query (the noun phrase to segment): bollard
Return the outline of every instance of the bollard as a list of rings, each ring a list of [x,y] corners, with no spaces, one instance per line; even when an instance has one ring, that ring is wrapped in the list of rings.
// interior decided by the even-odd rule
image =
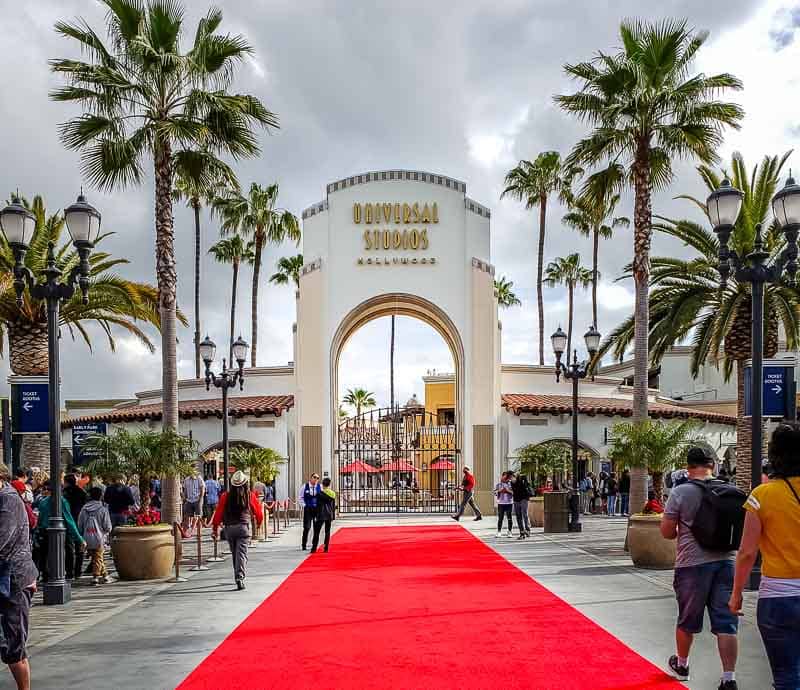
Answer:
[[[259,540],[263,543],[268,541],[268,532],[267,528],[268,518],[269,514],[266,502],[262,502],[262,517],[263,515],[262,524],[263,529],[262,534]]]
[[[180,577],[180,562],[182,555],[182,543],[179,534],[180,527],[179,527],[178,523],[173,523],[174,548],[175,556],[174,565],[175,575],[167,581],[172,583],[183,582],[187,582],[186,578]]]
[[[213,556],[208,558],[206,562],[221,562],[225,560],[225,557],[220,555],[218,551],[218,542],[219,542],[217,533],[212,529],[213,552]]]
[[[195,527],[197,531],[196,540],[196,564],[189,570],[194,571],[201,571],[208,570],[207,566],[203,565],[202,560],[202,522],[199,517],[195,517],[194,520]]]
[[[255,520],[255,516],[251,514],[251,527],[249,543],[249,548],[257,548],[257,525]]]
[[[284,521],[284,525],[287,530],[290,526],[289,515],[289,499],[287,498],[285,502]]]
[[[272,530],[273,536],[278,536],[280,532],[279,527],[279,516],[280,504],[276,500],[275,510],[272,516],[272,523],[273,521]]]

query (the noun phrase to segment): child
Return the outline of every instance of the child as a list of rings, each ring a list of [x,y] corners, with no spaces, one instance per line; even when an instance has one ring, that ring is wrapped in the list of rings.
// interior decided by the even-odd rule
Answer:
[[[648,502],[646,503],[642,512],[645,514],[663,514],[664,509],[660,502],[656,499],[655,492],[651,491],[648,494]]]
[[[104,547],[106,540],[112,529],[111,519],[108,509],[101,501],[103,493],[102,487],[92,486],[89,491],[89,500],[80,512],[78,519],[78,529],[83,534],[91,559],[92,577],[92,584],[97,585],[112,582],[108,575],[104,561]]]
[[[315,520],[311,553],[315,553],[318,546],[320,533],[323,526],[325,527],[324,550],[327,554],[329,550],[331,523],[335,519],[336,495],[334,491],[330,488],[331,484],[331,478],[325,477],[322,481],[322,488],[320,493],[317,498],[318,513]]]

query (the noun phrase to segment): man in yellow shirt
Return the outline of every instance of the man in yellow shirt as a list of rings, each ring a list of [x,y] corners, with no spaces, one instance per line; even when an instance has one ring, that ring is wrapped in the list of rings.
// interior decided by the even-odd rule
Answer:
[[[762,572],[757,613],[758,625],[770,663],[776,690],[797,690],[800,686],[800,425],[795,422],[780,425],[773,434],[768,453],[774,471],[770,481],[755,488],[749,496],[745,505],[747,512],[741,544],[738,552],[733,590],[729,604],[731,611],[738,614],[742,605],[742,592],[760,548],[762,556]]]

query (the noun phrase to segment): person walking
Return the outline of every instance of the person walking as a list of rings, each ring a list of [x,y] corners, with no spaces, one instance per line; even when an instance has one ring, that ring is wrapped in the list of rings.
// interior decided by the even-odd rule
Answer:
[[[579,484],[579,488],[581,495],[581,511],[584,515],[589,514],[593,488],[592,482],[593,476],[590,470],[581,480]]]
[[[462,485],[459,490],[463,493],[457,513],[453,516],[451,516],[453,520],[459,521],[467,505],[471,507],[475,516],[474,521],[478,521],[482,520],[482,514],[474,500],[474,495],[475,479],[469,467],[464,466],[463,471]]]
[[[26,649],[29,627],[29,617],[32,598],[35,592],[38,572],[32,558],[29,534],[29,520],[21,497],[17,490],[10,485],[11,474],[6,464],[0,463],[0,563],[3,567],[0,571],[0,659],[7,665],[15,681],[18,690],[30,690],[30,668]]]
[[[89,492],[89,500],[81,510],[77,522],[77,526],[84,538],[91,563],[92,585],[106,584],[112,581],[107,572],[104,559],[104,548],[108,537],[112,530],[112,523],[108,509],[102,502],[103,490],[98,487],[90,487]]]
[[[201,478],[196,468],[192,470],[191,475],[185,478],[182,485],[183,501],[183,528],[187,529],[191,519],[197,517],[202,517],[202,511],[203,499],[205,495],[205,483]]]
[[[616,477],[616,473],[611,472],[606,483],[607,501],[607,512],[608,516],[615,516],[616,512],[616,504],[618,488],[618,483]]]
[[[762,556],[761,579],[758,596],[757,622],[772,671],[775,690],[797,690],[800,686],[800,452],[800,425],[794,422],[778,426],[773,433],[769,448],[772,475],[768,483],[760,485],[753,490],[745,504],[746,514],[743,534],[737,558],[733,588],[729,603],[730,611],[739,616],[742,606],[742,594],[759,550]]]
[[[216,510],[219,501],[220,487],[218,482],[213,476],[213,474],[208,474],[204,482],[205,487],[204,515],[206,520],[210,520]]]
[[[676,627],[676,653],[668,659],[669,670],[681,681],[689,680],[689,656],[694,636],[702,632],[704,613],[708,609],[711,632],[716,636],[723,672],[719,686],[720,690],[736,690],[735,669],[738,652],[738,617],[730,611],[728,603],[733,591],[734,569],[734,551],[715,551],[702,546],[693,534],[693,526],[703,503],[706,489],[699,482],[715,481],[713,475],[714,460],[702,447],[691,447],[687,454],[687,471],[690,481],[674,488],[665,507],[661,523],[661,535],[667,539],[677,539],[674,585],[678,606],[678,615]]]
[[[497,502],[497,513],[498,517],[497,526],[497,538],[501,537],[504,518],[507,516],[507,521],[508,527],[506,536],[511,538],[513,526],[512,522],[513,492],[509,476],[513,476],[513,472],[503,472],[498,483],[495,485],[495,494]]]
[[[88,499],[86,492],[78,484],[76,474],[70,473],[65,476],[63,494],[69,506],[71,515],[76,524],[80,513]],[[65,570],[67,579],[76,579],[80,577],[83,560],[83,552],[79,543],[71,539],[67,539],[65,546],[66,550],[65,557]]]
[[[528,508],[529,500],[532,496],[532,490],[525,475],[520,474],[515,477],[512,482],[513,505],[519,530],[519,541],[531,535],[528,512]]]
[[[630,516],[630,488],[631,482],[630,477],[630,473],[628,469],[624,469],[620,478],[619,485],[619,495],[621,504],[620,509],[621,516]]]
[[[230,490],[222,493],[212,520],[213,533],[216,540],[219,536],[219,526],[224,524],[224,537],[228,542],[232,557],[232,562],[237,590],[245,590],[246,570],[249,544],[251,536],[251,521],[253,517],[257,528],[263,523],[263,513],[261,505],[254,492],[250,490],[247,476],[241,471],[237,470],[230,478]]]
[[[335,518],[336,500],[336,492],[330,488],[331,484],[331,478],[325,477],[322,481],[322,487],[317,499],[317,514],[315,519],[311,553],[315,553],[319,544],[320,533],[324,525],[325,532],[324,541],[324,551],[326,554],[329,550],[330,536],[332,522]]]
[[[316,472],[309,477],[309,481],[302,486],[298,497],[298,501],[303,508],[303,528],[301,542],[301,549],[306,551],[309,532],[312,530],[317,514],[317,503],[321,488],[319,484],[319,476]]]
[[[35,539],[38,545],[39,560],[38,567],[44,581],[47,581],[48,565],[48,531],[52,499],[49,485],[44,485],[41,497],[38,504],[38,517],[36,535]],[[87,546],[74,521],[66,499],[62,494],[61,505],[63,522],[66,530],[65,549],[70,548],[70,542],[77,545],[78,550],[84,551]]]
[[[126,485],[124,477],[120,475],[115,478],[113,482],[106,487],[103,500],[108,507],[111,520],[113,527],[122,526],[126,526],[129,513],[135,501],[129,487]]]

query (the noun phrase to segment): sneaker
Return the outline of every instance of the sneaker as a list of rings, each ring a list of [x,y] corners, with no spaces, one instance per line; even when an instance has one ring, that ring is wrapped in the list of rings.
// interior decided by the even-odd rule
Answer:
[[[738,686],[736,680],[730,680],[726,681],[720,681],[719,690],[738,690]]]
[[[457,516],[451,516],[451,518],[457,522],[459,521],[459,517]]]
[[[482,520],[482,515],[479,515],[474,518],[474,521],[478,521]]]
[[[507,530],[506,536],[509,538],[511,538],[513,535],[511,530],[509,530],[508,532]]]
[[[498,531],[496,535],[496,538],[501,538],[502,536],[502,532]]]
[[[525,537],[526,535],[526,537],[530,537],[531,536],[531,532],[532,531],[528,530],[527,529]]]
[[[110,584],[116,581],[111,577],[107,575],[100,578],[100,582],[103,584]]]
[[[91,582],[93,586],[98,586],[100,583],[100,578],[98,577],[92,577],[92,578]]]
[[[689,680],[689,666],[678,666],[678,658],[675,654],[669,658],[668,663],[669,669],[678,680],[685,681]]]
[[[525,535],[526,534],[522,533],[517,537],[517,540],[523,540],[525,539]]]

